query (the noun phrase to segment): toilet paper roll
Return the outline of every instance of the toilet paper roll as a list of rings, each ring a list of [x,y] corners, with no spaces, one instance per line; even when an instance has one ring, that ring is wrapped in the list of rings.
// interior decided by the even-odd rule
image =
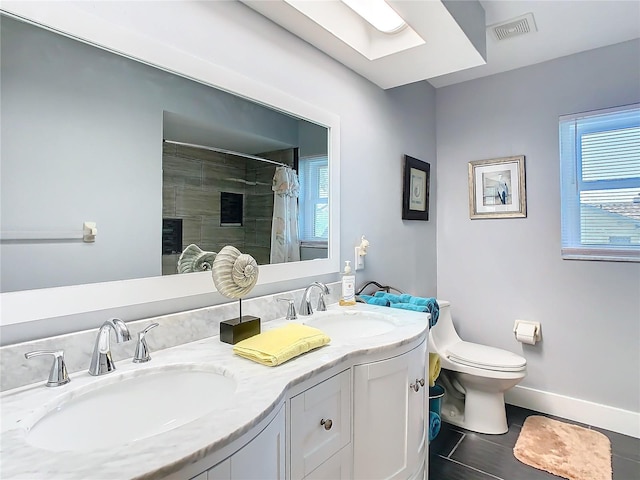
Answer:
[[[515,334],[517,341],[522,343],[531,345],[535,345],[536,341],[536,326],[531,324],[521,323],[517,326]]]

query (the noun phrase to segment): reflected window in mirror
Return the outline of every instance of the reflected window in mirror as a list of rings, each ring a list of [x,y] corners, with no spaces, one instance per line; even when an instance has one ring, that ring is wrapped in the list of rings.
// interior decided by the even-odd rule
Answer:
[[[329,171],[327,155],[300,158],[299,163],[300,191],[300,199],[299,218],[301,246],[303,254],[303,259],[321,258],[326,256],[328,241],[329,211]]]

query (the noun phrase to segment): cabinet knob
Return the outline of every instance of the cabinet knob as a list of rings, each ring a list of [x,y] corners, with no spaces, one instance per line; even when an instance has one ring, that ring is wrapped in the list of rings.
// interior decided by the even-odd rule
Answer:
[[[325,431],[326,430],[330,430],[332,427],[332,420],[330,419],[324,420],[326,419],[321,419],[320,424],[320,425],[324,426]]]
[[[424,386],[424,379],[417,379],[416,378],[415,383],[410,384],[410,389],[412,389],[416,392],[418,392],[421,386]]]

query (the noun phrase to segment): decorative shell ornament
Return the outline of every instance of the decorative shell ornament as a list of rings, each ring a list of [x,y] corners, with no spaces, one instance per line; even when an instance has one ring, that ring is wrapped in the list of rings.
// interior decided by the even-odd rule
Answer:
[[[211,270],[216,254],[215,252],[202,251],[196,244],[190,244],[181,254],[178,260],[177,267],[178,273],[187,273],[205,271]]]
[[[214,283],[219,293],[229,298],[238,299],[244,296],[250,292],[257,282],[258,278],[258,266],[256,261],[250,254],[243,254],[236,248],[232,246],[224,246],[217,255],[213,263],[212,274]]]

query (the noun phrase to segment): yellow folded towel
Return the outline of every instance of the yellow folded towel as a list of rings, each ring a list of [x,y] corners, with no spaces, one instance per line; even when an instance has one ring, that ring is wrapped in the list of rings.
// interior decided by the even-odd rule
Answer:
[[[439,355],[435,353],[429,353],[429,386],[432,387],[435,385],[435,381],[438,377],[440,373],[441,368]]]
[[[330,338],[318,329],[304,325],[291,323],[285,326],[264,332],[239,342],[233,347],[233,351],[238,355],[268,366],[276,366],[285,362],[296,356],[322,346],[330,342]]]

